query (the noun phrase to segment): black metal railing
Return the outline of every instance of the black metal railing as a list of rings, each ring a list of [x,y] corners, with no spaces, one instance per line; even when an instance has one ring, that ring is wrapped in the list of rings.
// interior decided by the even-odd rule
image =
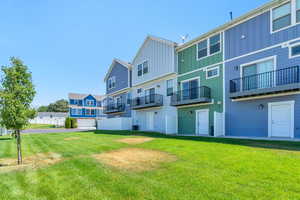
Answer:
[[[123,103],[112,103],[108,104],[108,105],[104,107],[104,111],[102,111],[106,114],[112,113],[123,112],[125,111],[125,104]]]
[[[230,80],[230,93],[234,93],[239,92],[253,90],[269,88],[273,88],[279,86],[287,85],[291,84],[298,83],[300,82],[300,70],[299,66],[293,66],[295,67],[291,67],[283,69],[267,72],[253,75],[249,76],[245,76],[241,78]]]
[[[171,105],[174,105],[184,103],[182,102],[189,103],[195,103],[203,101],[207,101],[211,99],[211,90],[209,87],[205,86],[201,86],[201,87],[192,88],[187,90],[182,90],[174,93],[171,97]]]
[[[162,106],[163,104],[163,96],[158,94],[151,94],[153,95],[149,95],[141,97],[134,98],[132,101],[132,108],[149,107],[158,106]]]

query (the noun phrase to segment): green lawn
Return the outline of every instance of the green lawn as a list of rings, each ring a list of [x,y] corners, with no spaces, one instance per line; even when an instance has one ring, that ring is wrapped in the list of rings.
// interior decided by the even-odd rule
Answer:
[[[0,173],[0,200],[10,199],[27,200],[44,199],[90,199],[104,200],[113,199],[123,200],[130,199],[134,200],[139,199],[192,199],[268,199],[300,199],[300,143],[284,142],[273,142],[225,139],[205,138],[179,137],[172,138],[156,134],[146,134],[156,139],[142,144],[132,145],[121,143],[115,140],[131,137],[135,137],[138,133],[118,132],[107,131],[109,132],[91,132],[56,134],[30,135],[23,135],[23,149],[25,157],[44,152],[54,152],[62,155],[65,160],[50,166],[33,170],[19,171]],[[107,166],[95,160],[91,155],[132,146],[139,148],[156,150],[166,152],[177,157],[177,161],[162,164],[157,168],[150,171],[140,172],[121,170]],[[0,159],[15,156],[16,152],[15,142],[7,137],[0,137]],[[77,140],[63,140],[68,137],[81,138]]]
[[[28,125],[27,129],[46,129],[55,128],[55,125],[45,124],[31,124],[29,125]]]

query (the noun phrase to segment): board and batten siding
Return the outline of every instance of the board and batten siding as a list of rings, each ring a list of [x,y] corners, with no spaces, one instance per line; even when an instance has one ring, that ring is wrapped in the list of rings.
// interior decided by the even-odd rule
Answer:
[[[132,76],[132,86],[156,79],[161,77],[172,73],[176,73],[175,50],[174,46],[167,43],[161,42],[155,41],[157,40],[148,39],[141,48],[133,63]],[[149,63],[148,73],[142,76],[138,77],[138,65],[144,62],[144,61],[148,61]]]
[[[106,94],[111,94],[115,92],[129,87],[130,81],[127,79],[131,76],[128,75],[130,75],[128,71],[129,69],[121,64],[116,62],[109,75],[107,80],[106,81]],[[113,77],[114,76],[116,80],[115,87],[110,89],[108,87],[108,82],[109,78]]]
[[[241,56],[255,51],[270,47],[274,45],[279,44],[292,39],[296,39],[300,37],[300,24],[296,25],[280,31],[273,33],[271,31],[270,10],[264,13],[248,20],[243,23],[237,25],[225,31],[225,58],[226,60]]]

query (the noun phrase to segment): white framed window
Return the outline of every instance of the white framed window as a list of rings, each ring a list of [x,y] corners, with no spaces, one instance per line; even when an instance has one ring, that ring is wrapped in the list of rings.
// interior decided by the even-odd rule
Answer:
[[[85,115],[91,115],[91,109],[85,109]]]
[[[86,100],[86,105],[89,106],[94,106],[94,101],[92,100]]]
[[[144,61],[144,62],[138,65],[138,76],[143,76],[143,75],[148,73],[149,71],[149,62],[148,61]]]
[[[221,33],[214,35],[213,36],[209,38],[199,42],[197,45],[197,60],[200,60],[204,58],[215,54],[220,52],[221,50]]]
[[[172,96],[173,95],[174,85],[174,80],[172,79],[168,80],[167,79],[166,85],[167,83],[167,92],[166,90],[167,96]]]
[[[292,58],[300,56],[300,43],[296,43],[298,44],[295,44],[289,47],[289,52],[290,58]]]
[[[110,89],[115,88],[116,80],[114,75],[112,78],[111,76],[108,80],[108,89]]]
[[[296,0],[296,23],[300,23],[300,0]]]
[[[208,68],[206,71],[206,79],[211,79],[212,78],[219,77],[219,66],[215,66],[217,67]]]
[[[292,23],[292,9],[291,2],[289,2],[277,7],[272,9],[272,30],[273,32],[278,31],[285,28],[290,26]]]

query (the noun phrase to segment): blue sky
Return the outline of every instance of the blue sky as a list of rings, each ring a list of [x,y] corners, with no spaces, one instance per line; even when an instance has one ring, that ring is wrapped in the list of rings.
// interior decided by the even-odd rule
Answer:
[[[145,38],[149,34],[158,36],[172,40],[180,43],[180,35],[189,34],[189,39],[194,38],[224,23],[229,20],[229,12],[233,10],[233,16],[237,17],[269,1],[266,0],[224,0],[220,1],[180,0],[159,1],[149,0],[114,0],[45,0],[41,1],[35,0],[1,0],[0,11],[0,65],[7,65],[10,56],[17,56],[23,60],[33,74],[33,78],[37,91],[34,106],[45,105],[56,100],[67,97],[68,92],[91,93],[98,94],[105,93],[105,86],[103,79],[114,57],[130,62]]]

